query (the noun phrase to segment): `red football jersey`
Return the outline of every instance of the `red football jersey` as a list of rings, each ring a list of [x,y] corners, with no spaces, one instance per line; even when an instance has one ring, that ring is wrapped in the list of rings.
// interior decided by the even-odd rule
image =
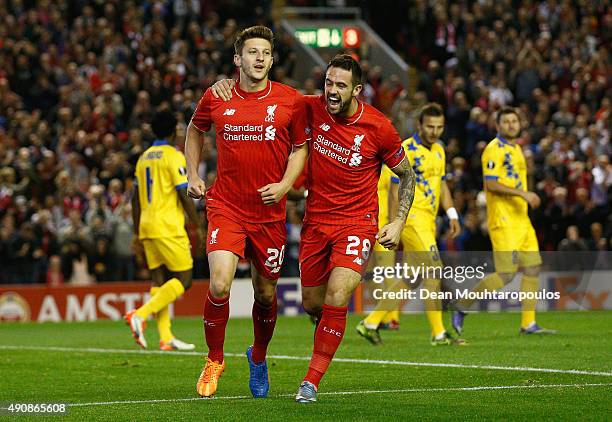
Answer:
[[[296,90],[288,86],[271,81],[263,91],[249,93],[240,89],[239,84],[234,87],[231,100],[225,101],[214,98],[209,88],[203,95],[192,118],[192,122],[200,131],[208,131],[213,123],[216,127],[217,161],[217,177],[215,183],[206,193],[207,207],[222,207],[231,209],[243,221],[260,223],[284,220],[286,199],[275,205],[264,205],[258,189],[268,184],[281,181],[286,169],[287,161],[293,145],[302,145],[310,139],[310,129],[308,125],[304,97]]]
[[[406,157],[399,135],[389,120],[380,112],[370,105],[360,102],[356,113],[348,118],[333,116],[327,112],[324,95],[304,97],[309,106],[312,135],[308,165],[308,177],[307,186],[309,193],[307,199],[305,220],[324,223],[360,225],[377,225],[378,209],[377,185],[380,175],[382,163],[393,169]]]

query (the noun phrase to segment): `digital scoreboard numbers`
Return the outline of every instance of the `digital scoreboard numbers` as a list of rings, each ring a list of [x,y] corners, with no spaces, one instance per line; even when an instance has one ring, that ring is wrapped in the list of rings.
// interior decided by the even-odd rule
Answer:
[[[350,27],[325,27],[323,28],[302,28],[296,29],[294,34],[300,41],[303,44],[313,48],[356,48],[360,46],[361,40],[361,33],[358,28]]]

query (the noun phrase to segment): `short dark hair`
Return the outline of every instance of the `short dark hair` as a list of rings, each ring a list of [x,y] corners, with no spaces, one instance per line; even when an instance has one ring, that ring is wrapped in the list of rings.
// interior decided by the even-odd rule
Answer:
[[[496,123],[499,124],[502,116],[506,114],[514,114],[520,119],[519,113],[518,112],[514,107],[508,106],[504,106],[497,112],[496,119]]]
[[[153,120],[151,124],[153,132],[158,139],[164,139],[169,137],[173,135],[176,129],[177,124],[177,120],[175,116],[171,111],[167,109],[163,109],[155,113]]]
[[[432,102],[427,104],[422,107],[419,113],[419,117],[418,118],[420,123],[422,123],[425,116],[433,117],[437,117],[444,116],[444,112],[442,107],[437,103]]]
[[[274,47],[274,37],[273,33],[271,29],[265,26],[260,25],[250,27],[243,30],[238,34],[234,43],[235,54],[241,55],[246,40],[255,38],[259,38],[267,40],[270,44],[273,51]]]
[[[345,53],[341,53],[333,57],[328,64],[326,71],[330,69],[328,68],[335,67],[340,68],[351,72],[352,76],[352,81],[353,87],[362,83],[362,71],[361,67],[357,61],[350,55]]]

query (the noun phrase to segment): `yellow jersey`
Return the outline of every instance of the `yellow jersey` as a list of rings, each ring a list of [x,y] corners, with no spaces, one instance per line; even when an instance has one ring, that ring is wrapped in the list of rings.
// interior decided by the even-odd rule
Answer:
[[[184,211],[177,193],[178,189],[187,188],[186,161],[185,156],[173,146],[162,140],[158,140],[140,156],[137,163],[135,173],[141,211],[139,234],[139,239],[149,239],[167,237],[186,236]]]
[[[441,190],[441,186],[446,177],[446,169],[445,152],[443,146],[438,143],[432,144],[430,149],[424,146],[418,134],[414,134],[411,138],[409,138],[402,143],[403,147],[416,175],[416,181],[415,194],[413,204],[408,216],[407,225],[420,225],[435,226],[435,219],[439,209]]]
[[[380,228],[389,223],[389,195],[391,184],[395,183],[399,183],[399,179],[387,166],[383,164],[377,187],[379,211],[378,223]]]
[[[527,190],[526,162],[520,146],[516,144],[511,144],[499,135],[489,143],[483,152],[482,159],[483,176],[485,180],[496,180],[501,184],[509,187],[525,191]],[[520,197],[508,195],[502,195],[486,191],[487,216],[489,228],[493,229],[522,223],[529,220],[527,202]]]

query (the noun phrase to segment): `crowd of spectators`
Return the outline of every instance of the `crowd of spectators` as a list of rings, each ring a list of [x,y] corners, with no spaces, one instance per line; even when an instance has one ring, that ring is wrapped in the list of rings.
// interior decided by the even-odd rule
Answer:
[[[373,103],[390,114],[403,138],[414,130],[414,113],[424,101],[436,101],[446,109],[446,132],[444,136],[448,161],[449,183],[463,217],[464,231],[456,241],[448,240],[442,228],[440,248],[484,250],[489,243],[486,234],[485,203],[482,195],[481,154],[487,142],[495,136],[495,111],[506,104],[519,107],[524,130],[520,141],[527,161],[529,189],[538,193],[543,204],[531,213],[542,250],[562,250],[572,237],[582,240],[577,243],[586,250],[610,250],[612,233],[611,204],[612,169],[610,136],[612,79],[612,59],[610,52],[612,37],[612,8],[609,2],[556,0],[534,1],[436,1],[417,0],[398,4],[395,8],[375,7],[375,2],[368,2],[367,15],[371,24],[406,61],[419,71],[414,95],[380,81]]]
[[[248,2],[183,0],[145,1],[14,0],[0,3],[0,267],[0,283],[45,282],[49,285],[149,278],[142,257],[134,256],[131,246],[133,237],[130,200],[134,190],[132,170],[140,154],[153,140],[150,122],[155,110],[163,106],[177,113],[179,141],[202,92],[218,79],[234,75],[233,40],[240,27],[263,23],[275,29],[277,40],[272,79],[294,85],[309,94],[321,92],[323,69],[314,68],[310,79],[295,82],[291,72],[297,64],[290,37],[278,27],[278,13],[266,2],[255,8],[244,6]],[[463,232],[454,242],[447,237],[445,220],[440,216],[440,249],[489,250],[480,159],[485,144],[495,136],[494,111],[507,103],[520,108],[525,129],[521,140],[527,161],[530,189],[538,191],[544,203],[532,216],[543,250],[575,248],[610,249],[612,167],[610,163],[610,40],[612,16],[606,2],[534,1],[428,2],[420,0],[400,4],[394,14],[372,2],[359,2],[369,23],[416,69],[413,87],[402,87],[397,77],[381,78],[381,69],[368,61],[367,47],[359,51],[365,72],[364,100],[374,104],[391,118],[404,139],[415,130],[417,109],[429,100],[441,103],[446,111],[445,145],[448,162],[448,180],[463,222]],[[288,245],[284,275],[297,275],[297,249],[303,204],[288,205]],[[216,168],[215,135],[206,137],[200,173],[210,185],[214,180]],[[197,257],[194,276],[206,276],[205,259]]]

